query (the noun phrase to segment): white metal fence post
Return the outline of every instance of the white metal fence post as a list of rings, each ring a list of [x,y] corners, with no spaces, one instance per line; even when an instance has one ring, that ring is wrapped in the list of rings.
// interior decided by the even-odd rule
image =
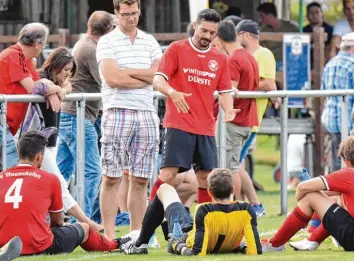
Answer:
[[[280,112],[281,120],[281,131],[280,135],[281,153],[281,179],[280,183],[281,187],[281,212],[282,216],[287,214],[288,205],[288,201],[287,194],[288,196],[287,185],[287,180],[288,176],[287,169],[287,152],[288,130],[288,97],[283,97],[282,100]]]
[[[219,167],[222,168],[226,168],[226,124],[222,121],[224,121],[224,117],[225,115],[223,110],[221,106],[219,106],[218,125],[219,145]]]
[[[6,120],[7,104],[6,100],[4,100],[0,102],[0,121],[2,129],[2,141],[1,139],[2,147],[1,145],[2,151],[2,167],[4,171],[7,167],[7,125]]]
[[[76,105],[77,107],[77,161],[76,163],[77,191],[78,204],[84,211],[85,207],[85,104],[86,104],[84,96],[82,100],[77,101]]]

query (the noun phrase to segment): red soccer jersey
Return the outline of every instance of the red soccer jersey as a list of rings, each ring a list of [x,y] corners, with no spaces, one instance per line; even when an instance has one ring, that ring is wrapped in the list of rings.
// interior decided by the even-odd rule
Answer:
[[[26,59],[21,49],[18,44],[15,44],[0,53],[0,94],[14,94],[28,94],[27,90],[18,82],[30,76],[35,82],[40,79],[38,74],[33,67],[31,59]],[[15,135],[24,119],[28,107],[28,103],[7,103],[7,123],[12,134]]]
[[[193,44],[191,39],[184,39],[186,40],[177,41],[171,44],[166,51],[156,74],[164,76],[171,86],[177,91],[192,94],[192,96],[185,98],[190,108],[189,113],[178,113],[175,106],[169,97],[166,105],[166,113],[164,119],[164,127],[180,129],[187,132],[202,135],[215,136],[215,123],[213,115],[213,110],[214,98],[213,94],[216,89],[219,93],[231,91],[230,75],[226,56],[213,47],[206,50],[199,50]]]
[[[354,169],[352,168],[345,168],[338,171],[337,171],[325,176],[321,176],[322,179],[327,189],[328,190],[342,193],[344,204],[351,216],[354,217]]]
[[[47,212],[61,212],[63,208],[61,188],[59,180],[56,176],[29,165],[20,165],[0,173],[0,203],[0,247],[4,246],[13,236],[19,236],[23,243],[22,254],[33,254],[41,252],[50,247],[53,242],[54,237],[47,222]]]
[[[259,74],[258,65],[256,60],[248,51],[243,48],[234,50],[228,58],[229,69],[230,69],[231,80],[238,82],[238,90],[243,91],[254,91],[258,88],[259,82]],[[258,126],[257,107],[255,99],[234,99],[234,108],[242,110],[235,116],[233,123],[239,126],[248,127]]]

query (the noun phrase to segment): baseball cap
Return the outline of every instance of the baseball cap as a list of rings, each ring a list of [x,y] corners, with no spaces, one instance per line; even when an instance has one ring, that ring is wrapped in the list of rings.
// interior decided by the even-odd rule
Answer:
[[[260,34],[259,29],[259,27],[257,23],[252,20],[248,19],[245,19],[238,23],[238,25],[236,27],[236,31],[237,33],[242,32],[246,32],[251,33],[257,35],[259,35]]]
[[[346,35],[342,36],[341,41],[341,45],[344,46],[354,46],[354,41],[355,35],[353,31],[352,33],[344,34]]]

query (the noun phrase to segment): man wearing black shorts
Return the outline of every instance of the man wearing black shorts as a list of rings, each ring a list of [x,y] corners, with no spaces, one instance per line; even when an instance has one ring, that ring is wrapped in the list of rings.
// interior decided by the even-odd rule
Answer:
[[[230,94],[232,90],[226,56],[211,46],[211,42],[215,36],[221,17],[217,12],[211,9],[205,9],[200,11],[194,24],[195,33],[192,38],[174,42],[169,46],[164,55],[154,78],[153,85],[160,92],[168,96],[164,121],[164,129],[162,156],[162,163],[159,177],[152,188],[151,195],[151,201],[162,183],[172,184],[177,174],[189,170],[194,163],[197,170],[198,192],[198,203],[212,201],[207,192],[207,177],[210,171],[217,167],[217,150],[215,138],[215,123],[213,115],[214,91],[218,91],[220,95],[220,103],[225,113],[225,122],[233,121],[238,110],[233,109],[233,100]]]
[[[301,229],[307,225],[314,213],[318,214],[323,223],[306,239],[298,242],[290,242],[290,246],[297,250],[314,250],[331,234],[346,251],[354,251],[354,140],[353,136],[349,136],[340,144],[339,155],[344,162],[345,168],[325,176],[322,176],[305,181],[298,185],[296,193],[297,206],[284,222],[281,227],[271,239],[263,242],[263,252],[281,252],[285,251],[285,243]]]
[[[43,159],[43,154],[48,141],[46,137],[41,133],[36,131],[31,131],[22,135],[18,145],[18,149],[21,163],[17,166],[0,173],[0,198],[4,199],[0,204],[0,248],[7,245],[6,249],[2,251],[5,256],[7,250],[18,255],[51,254],[71,253],[79,244],[85,251],[110,251],[119,248],[121,240],[109,240],[101,235],[85,223],[78,223],[64,226],[64,220],[62,196],[60,182],[56,176],[40,169]],[[13,249],[19,249],[18,244],[22,244],[22,251],[13,252]],[[50,220],[50,224],[47,223],[47,214],[49,214]],[[20,239],[12,239],[16,236]]]

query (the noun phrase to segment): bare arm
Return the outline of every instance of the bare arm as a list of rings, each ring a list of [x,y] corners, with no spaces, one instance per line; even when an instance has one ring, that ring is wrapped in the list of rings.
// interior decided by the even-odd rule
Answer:
[[[220,93],[219,96],[219,102],[221,106],[225,113],[229,112],[229,111],[233,110],[233,98],[230,93]]]
[[[320,191],[325,190],[327,189],[324,183],[321,178],[314,178],[300,183],[297,187],[296,194],[296,200],[299,201],[307,194],[312,192],[316,192]]]
[[[42,96],[48,96],[52,94],[59,93],[61,92],[61,88],[49,80],[47,79],[42,79],[36,82],[33,81],[32,78],[28,77],[20,81],[20,84],[26,89],[28,93],[34,93],[35,86],[37,82],[41,82],[47,86],[48,88],[48,89],[44,95]]]
[[[122,69],[120,69],[117,65],[115,60],[111,59],[105,59],[101,61],[99,65],[105,79],[107,83],[111,88],[132,89],[144,88],[145,87],[149,84],[145,82],[134,78],[129,75],[128,70]]]
[[[332,57],[336,56],[338,46],[340,45],[341,41],[341,37],[338,35],[333,35],[331,40],[330,47],[329,59],[334,58]]]
[[[167,96],[173,92],[174,90],[168,83],[166,79],[161,75],[155,75],[153,81],[153,87],[158,91]]]
[[[95,222],[88,218],[80,207],[76,204],[71,208],[69,209],[68,214],[72,216],[78,220],[80,222],[86,223],[92,228],[96,231],[98,231],[98,232],[103,229],[103,227]]]
[[[258,86],[257,91],[275,91],[276,89],[276,84],[274,79],[268,78],[260,78],[259,84],[259,88]]]
[[[68,94],[72,92],[72,86],[70,82],[69,81],[65,81],[63,85],[63,88],[62,88],[66,95],[67,94]]]
[[[157,70],[157,68],[151,68],[149,69],[126,69],[125,72],[131,77],[145,82],[149,84],[152,84],[153,82],[154,75]]]
[[[51,229],[53,227],[63,226],[64,224],[64,216],[63,212],[58,212],[60,213],[49,213],[50,217],[50,225]]]

